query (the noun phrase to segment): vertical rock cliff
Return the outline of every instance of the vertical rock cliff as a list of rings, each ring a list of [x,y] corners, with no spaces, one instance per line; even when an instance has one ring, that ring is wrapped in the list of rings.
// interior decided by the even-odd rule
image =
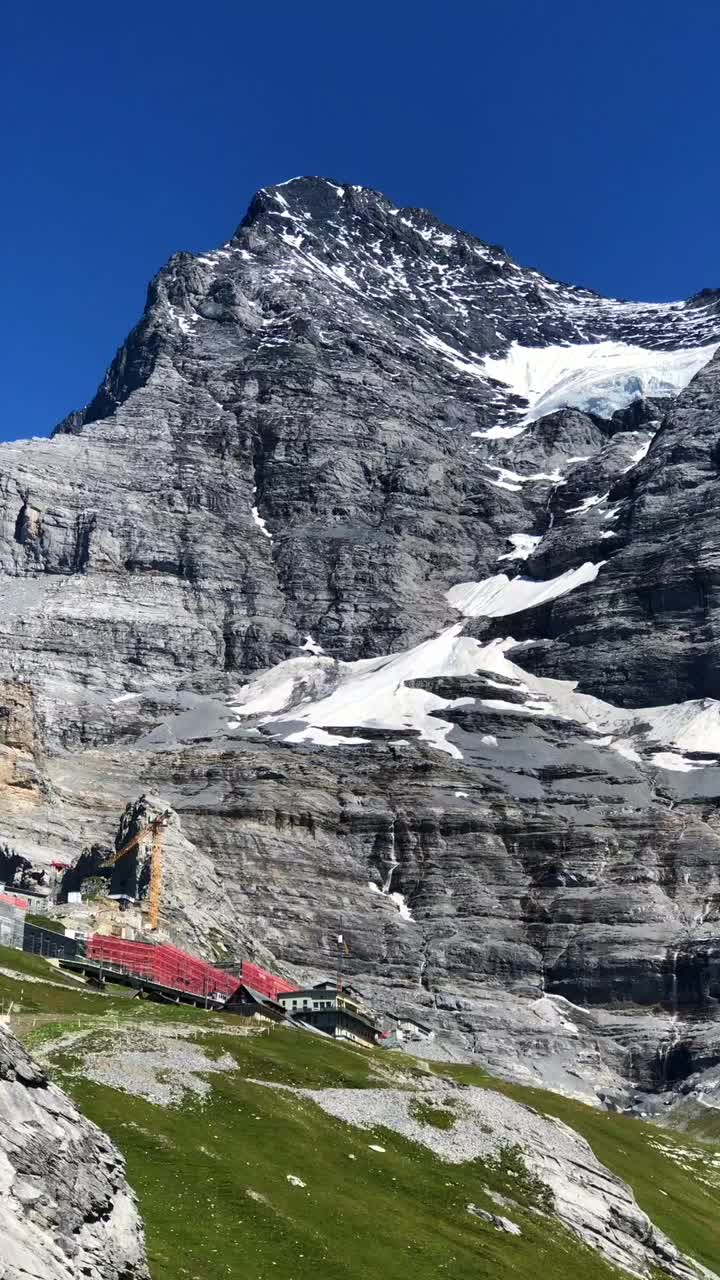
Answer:
[[[351,968],[382,1010],[417,1010],[439,1030],[445,1053],[478,1056],[500,1070],[627,1105],[683,1087],[719,1097],[720,727],[715,648],[719,293],[709,290],[684,303],[646,304],[606,299],[518,265],[502,250],[360,187],[302,178],[259,192],[238,230],[219,250],[175,256],[151,283],[144,315],[113,361],[92,403],[60,424],[53,438],[0,446],[0,835],[37,866],[75,858],[83,845],[111,845],[124,806],[144,796],[173,811],[164,929],[186,945],[220,955],[253,953],[303,976],[333,968],[339,920],[352,945]]]

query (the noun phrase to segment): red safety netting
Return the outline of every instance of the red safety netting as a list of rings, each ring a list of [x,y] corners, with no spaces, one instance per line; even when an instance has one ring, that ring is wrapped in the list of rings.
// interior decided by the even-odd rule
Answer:
[[[241,979],[243,983],[264,995],[276,1001],[278,994],[295,990],[297,986],[284,980],[249,962],[243,961],[241,968]]]
[[[25,911],[29,909],[30,904],[28,899],[8,893],[2,892],[0,895],[0,902],[13,906]]]
[[[136,942],[95,934],[89,940],[87,946],[88,958],[167,987],[199,996],[219,995],[228,996],[238,987],[238,978],[216,969],[208,963],[168,944],[159,945]]]
[[[231,996],[242,982],[273,999],[281,992],[293,990],[293,985],[249,962],[242,962],[240,977],[225,972],[168,944],[159,945],[132,941],[96,934],[87,941],[87,955],[89,959],[172,989],[200,996],[219,995],[226,997]]]

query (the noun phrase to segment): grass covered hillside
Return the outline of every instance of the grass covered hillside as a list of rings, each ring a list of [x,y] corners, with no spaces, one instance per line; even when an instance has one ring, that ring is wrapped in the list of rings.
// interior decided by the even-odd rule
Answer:
[[[225,1280],[229,1277],[366,1280],[383,1275],[399,1280],[537,1278],[539,1268],[558,1280],[600,1280],[627,1272],[693,1276],[693,1260],[720,1274],[720,1153],[712,1143],[585,1107],[555,1095],[506,1085],[473,1068],[428,1064],[400,1054],[356,1049],[280,1027],[261,1034],[234,1017],[92,993],[42,960],[4,950],[0,954],[0,1000],[11,1013],[11,1027],[89,1117],[107,1131],[126,1157],[128,1178],[140,1200],[154,1280]]]

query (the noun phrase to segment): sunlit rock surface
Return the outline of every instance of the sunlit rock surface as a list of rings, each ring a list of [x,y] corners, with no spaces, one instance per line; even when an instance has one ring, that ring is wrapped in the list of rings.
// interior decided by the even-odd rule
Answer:
[[[680,1086],[720,1097],[718,799],[720,747],[714,625],[719,309],[715,292],[677,304],[625,304],[549,280],[482,242],[361,188],[306,178],[260,192],[236,234],[218,251],[176,255],[151,284],[145,314],[118,354],[91,405],[64,421],[52,439],[0,446],[0,836],[38,866],[112,844],[128,801],[135,830],[151,812],[169,807],[163,933],[208,955],[252,955],[302,977],[335,971],[337,932],[350,939],[347,968],[383,1013],[413,1011],[437,1030],[434,1053],[482,1059],[496,1070],[591,1097],[646,1107]]]

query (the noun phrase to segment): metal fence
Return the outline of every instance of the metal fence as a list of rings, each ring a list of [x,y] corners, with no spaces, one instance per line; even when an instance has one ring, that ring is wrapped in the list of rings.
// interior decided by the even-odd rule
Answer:
[[[71,938],[63,934],[25,922],[22,946],[26,952],[43,956],[50,959],[74,959],[84,954],[84,942],[76,938]]]

